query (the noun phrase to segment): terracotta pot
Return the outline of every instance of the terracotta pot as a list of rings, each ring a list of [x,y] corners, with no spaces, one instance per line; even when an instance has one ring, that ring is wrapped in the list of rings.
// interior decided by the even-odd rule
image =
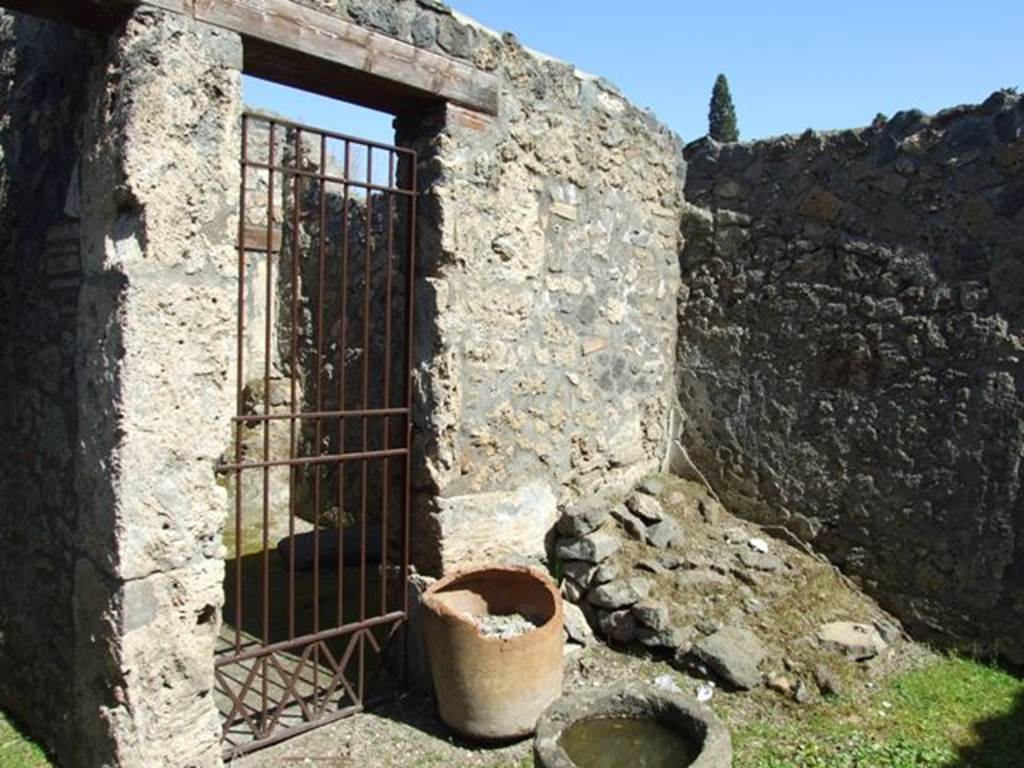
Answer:
[[[441,719],[452,729],[468,737],[486,740],[501,740],[527,736],[533,733],[540,713],[561,694],[563,667],[563,607],[556,584],[541,571],[519,566],[490,566],[459,571],[434,583],[423,595],[424,629]],[[527,617],[537,626],[525,633],[505,638],[484,636],[473,617],[517,613]]]

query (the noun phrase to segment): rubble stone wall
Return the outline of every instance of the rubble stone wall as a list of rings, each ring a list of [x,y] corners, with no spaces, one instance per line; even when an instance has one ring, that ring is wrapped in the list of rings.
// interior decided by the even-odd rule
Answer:
[[[75,635],[73,621],[75,538],[78,526],[73,460],[77,431],[75,356],[79,261],[79,184],[80,137],[90,62],[94,56],[89,37],[72,29],[0,12],[0,306],[0,522],[0,669],[0,708],[16,711],[32,731],[49,734],[49,745],[67,745],[73,736],[73,699]]]
[[[682,257],[678,377],[688,453],[730,506],[757,521],[785,525],[822,550],[918,631],[934,631],[967,641],[979,638],[1024,662],[1024,510],[1021,485],[1024,421],[1024,98],[1000,91],[980,106],[951,109],[931,117],[908,111],[868,128],[723,145],[704,140],[688,147],[686,245]]]
[[[227,496],[214,471],[223,449],[223,427],[235,407],[232,367],[237,277],[241,41],[237,36],[156,11],[139,10],[109,37],[102,69],[96,74],[88,97],[93,107],[84,133],[83,188],[83,280],[78,323],[79,419],[80,435],[76,464],[82,554],[76,564],[76,628],[85,648],[76,668],[81,678],[78,709],[101,735],[82,739],[95,753],[81,749],[69,765],[178,766],[220,765],[220,720],[214,704],[212,659],[223,600],[223,529]]]
[[[0,458],[0,664],[0,705],[14,713],[68,766],[219,766],[220,726],[212,695],[212,656],[223,596],[222,529],[225,499],[214,472],[235,397],[228,379],[235,294],[241,44],[236,37],[157,12],[140,10],[115,29],[88,33],[15,15],[0,16],[4,42],[3,193],[2,416],[5,439]]]
[[[506,555],[545,556],[545,541],[555,523],[557,504],[598,488],[625,487],[663,462],[674,392],[675,320],[683,165],[680,140],[647,113],[630,104],[611,84],[522,47],[511,34],[497,35],[433,0],[301,0],[305,4],[429,50],[466,61],[498,76],[501,83],[498,116],[490,117],[450,105],[399,117],[396,142],[420,150],[416,300],[413,555],[421,569],[435,573],[461,563]]]
[[[437,0],[299,0],[308,5],[426,49],[466,61],[498,76],[501,86],[496,118],[443,104],[432,114],[402,115],[397,124],[397,142],[420,150],[416,300],[413,556],[423,571],[439,572],[459,564],[513,555],[541,557],[557,518],[556,504],[600,488],[625,487],[662,463],[674,398],[675,296],[678,286],[679,215],[684,167],[679,139],[648,113],[630,104],[611,84],[524,48],[512,35],[489,31]]]
[[[439,11],[436,45],[496,73],[502,82],[498,116],[492,119],[448,105],[428,119],[399,120],[398,137],[421,153],[417,280],[417,458],[413,479],[419,498],[413,544],[419,564],[431,571],[504,554],[540,555],[555,521],[557,503],[600,488],[625,487],[661,464],[672,402],[682,165],[678,137],[626,101],[611,85],[524,49],[510,34],[501,37]]]
[[[5,260],[16,279],[4,284],[4,425],[11,437],[2,452],[3,662],[2,701],[70,766],[219,765],[219,723],[213,702],[213,649],[220,623],[226,493],[215,472],[235,403],[233,388],[241,43],[236,37],[160,12],[142,9],[113,30],[25,32],[6,16],[3,180]],[[421,563],[435,570],[504,554],[543,555],[559,501],[608,484],[625,486],[661,462],[672,400],[682,163],[679,140],[608,85],[472,24],[438,2],[380,2],[320,4],[358,23],[495,71],[503,83],[499,114],[493,118],[446,106],[400,119],[398,138],[421,149],[417,300],[415,540]],[[52,229],[54,258],[66,256],[59,225],[70,224],[81,256],[63,319],[44,268]]]

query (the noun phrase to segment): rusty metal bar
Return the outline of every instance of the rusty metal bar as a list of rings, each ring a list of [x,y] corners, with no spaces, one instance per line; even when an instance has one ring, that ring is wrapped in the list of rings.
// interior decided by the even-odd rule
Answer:
[[[316,720],[281,729],[256,742],[252,742],[225,750],[222,756],[223,760],[230,764],[234,760],[259,749],[271,746],[314,729],[345,718],[365,710],[365,705],[357,703]]]
[[[321,175],[319,190],[319,229],[317,267],[318,273],[317,292],[316,357],[316,412],[323,411],[323,337],[326,230],[326,182],[324,178],[327,162],[327,136],[321,133],[319,168]],[[320,566],[321,469],[322,465],[317,463],[314,485],[314,587],[313,620],[314,632],[319,631],[320,617],[320,596],[319,592]],[[322,449],[322,421],[317,418],[315,428],[315,450],[319,453]],[[317,651],[314,667],[314,689],[318,683],[319,655]]]
[[[365,200],[366,218],[364,234],[364,286],[363,307],[362,406],[364,410],[369,409],[369,371],[371,351],[371,339],[370,328],[371,318],[370,307],[372,276],[373,208],[373,192],[367,187]],[[366,620],[366,597],[367,495],[369,459],[364,459],[361,465],[360,564],[360,582],[359,615],[360,621]],[[358,690],[361,699],[365,691],[365,644],[361,636],[359,645]],[[367,156],[366,173],[367,185],[373,181],[373,151],[371,146],[366,149]],[[361,419],[362,449],[364,453],[368,451],[368,419],[364,415]]]
[[[232,417],[234,421],[245,422],[253,422],[265,420],[304,419],[326,419],[330,418],[366,416],[370,417],[383,416],[398,416],[407,414],[409,410],[404,407],[395,407],[393,408],[381,408],[323,411],[317,411],[289,414],[270,414],[266,416],[257,414]]]
[[[262,529],[262,640],[265,645],[269,637],[269,606],[270,602],[269,567],[269,536],[270,514],[269,508],[270,464],[266,463],[263,469]],[[266,416],[270,408],[270,368],[273,303],[273,262],[272,253],[268,250],[266,262],[266,309],[264,347],[263,411]],[[271,242],[274,219],[274,172],[270,171],[268,182],[267,233],[267,243]],[[266,668],[264,663],[261,678],[261,728],[266,726],[268,696]],[[269,121],[268,158],[270,166],[274,165],[275,141],[275,122]],[[269,462],[270,453],[269,432],[270,421],[263,421],[263,462]]]
[[[258,647],[235,656],[219,659],[215,663],[215,667],[222,667],[240,663],[269,654],[285,652],[314,642],[331,640],[351,633],[405,619],[408,615],[402,611],[394,611],[389,613],[326,630],[297,637],[293,640],[282,641],[272,644]]]
[[[393,151],[412,157],[416,156],[416,151],[408,148],[368,139],[358,137],[344,133],[316,127],[277,116],[272,117],[255,113],[247,113],[253,118],[267,121],[291,129],[298,129],[305,133],[311,133],[321,135],[329,139],[339,140],[347,143],[349,142],[363,146]],[[405,190],[415,192],[415,187],[410,187]]]
[[[413,193],[406,189],[388,187],[388,186],[327,175],[324,179],[331,183],[345,184],[368,191],[389,192],[411,197]],[[289,166],[264,164],[253,162],[248,167],[264,170],[272,171],[317,179],[321,178],[321,174],[315,172]]]
[[[384,408],[390,408],[391,391],[391,338],[393,237],[394,221],[393,211],[394,201],[390,193],[386,193],[385,203],[387,208],[386,231],[386,274],[385,297],[385,338],[383,348],[384,359],[383,386],[384,395],[383,404]],[[381,562],[379,569],[381,586],[380,607],[381,612],[387,612],[387,556],[388,534],[388,514],[390,479],[389,475],[390,463],[388,458],[384,458],[382,462],[381,545]],[[388,152],[388,186],[395,185],[395,153]],[[391,423],[389,419],[385,417],[383,427],[383,450],[389,450]]]
[[[406,286],[406,329],[405,348],[406,368],[405,375],[406,401],[405,406],[407,410],[405,444],[408,448],[405,457],[405,466],[403,512],[403,557],[401,582],[403,586],[403,609],[407,614],[409,610],[408,579],[410,560],[411,461],[412,427],[411,415],[413,402],[412,381],[412,374],[414,362],[414,297],[416,254],[417,197],[413,195],[409,200],[408,243]],[[417,160],[413,156],[410,173],[411,175],[410,188],[418,193],[418,173]],[[409,657],[407,651],[403,657]]]
[[[346,382],[348,297],[349,283],[348,247],[350,230],[349,219],[349,206],[350,186],[346,183],[343,188],[342,223],[342,256],[340,278],[339,358],[338,363],[339,378],[338,409],[346,410]],[[337,624],[344,625],[344,591],[345,581],[344,566],[345,480],[345,467],[340,462],[337,466],[338,480],[338,501]],[[351,141],[344,140],[343,172],[345,177],[349,177],[351,161]],[[344,418],[340,418],[338,428],[338,450],[344,454],[346,424]]]
[[[300,457],[293,459],[278,459],[266,461],[254,461],[223,465],[219,467],[220,471],[229,472],[253,468],[283,466],[292,466],[323,463],[357,461],[404,455],[409,449],[405,447],[388,449],[388,451],[375,450],[316,456]]]
[[[241,416],[244,408],[244,390],[245,284],[246,258],[245,238],[246,186],[247,178],[248,138],[249,118],[243,115],[241,126],[241,169],[238,262],[238,301],[236,355],[236,413]],[[243,619],[242,592],[242,555],[243,543],[242,520],[242,472],[235,472],[235,579],[236,583],[234,644],[236,653],[241,652]],[[240,463],[242,452],[242,425],[234,423],[235,462]]]
[[[289,372],[290,394],[290,413],[294,414],[299,410],[297,399],[297,363],[299,283],[299,214],[300,200],[299,177],[296,173],[293,178],[292,223],[292,260],[290,326],[290,367]],[[294,547],[289,547],[288,616],[289,637],[295,637],[295,556]],[[290,464],[289,479],[289,538],[293,540],[295,533],[295,502],[297,494],[297,467]],[[296,421],[293,417],[289,422],[289,458],[294,459],[296,455]],[[300,163],[302,151],[301,140],[302,134],[301,130],[295,130],[294,150],[296,166]]]

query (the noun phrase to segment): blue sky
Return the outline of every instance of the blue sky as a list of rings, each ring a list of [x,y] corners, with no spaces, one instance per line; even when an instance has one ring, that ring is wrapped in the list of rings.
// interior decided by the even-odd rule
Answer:
[[[723,2],[672,0],[458,0],[453,6],[496,30],[512,30],[523,43],[613,81],[635,104],[652,108],[659,118],[689,141],[706,132],[707,103],[715,75],[722,71],[729,77],[742,138],[756,138],[813,128],[843,128],[869,124],[878,111],[889,115],[911,106],[930,112],[960,103],[981,101],[997,87],[1024,86],[1024,60],[1019,43],[1024,35],[1024,0],[832,0],[772,0]],[[313,123],[375,138],[391,138],[390,119],[247,79],[247,101]]]

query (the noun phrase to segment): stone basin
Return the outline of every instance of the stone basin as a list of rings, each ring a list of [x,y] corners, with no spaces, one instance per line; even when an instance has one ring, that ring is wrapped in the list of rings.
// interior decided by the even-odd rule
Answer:
[[[546,709],[538,721],[534,743],[534,755],[537,768],[603,768],[617,763],[638,768],[731,768],[731,743],[728,731],[708,707],[687,696],[644,684],[627,684],[586,690],[559,699]]]

